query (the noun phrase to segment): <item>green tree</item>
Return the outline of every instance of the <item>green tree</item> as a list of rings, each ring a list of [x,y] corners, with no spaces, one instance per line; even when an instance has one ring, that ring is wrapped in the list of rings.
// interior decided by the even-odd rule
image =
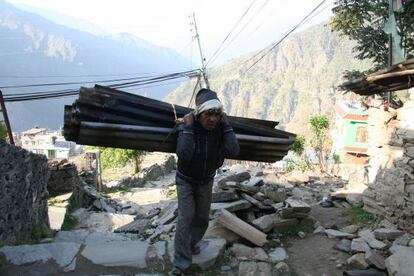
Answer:
[[[310,118],[310,123],[311,131],[313,135],[311,142],[312,145],[318,158],[318,160],[322,170],[325,170],[325,152],[328,151],[329,143],[328,135],[329,125],[329,118],[325,115],[317,115],[319,116],[314,116]]]
[[[8,136],[6,126],[4,123],[4,122],[1,121],[0,124],[0,139],[6,140],[7,136]]]
[[[335,0],[333,10],[334,16],[331,22],[331,26],[332,30],[337,31],[341,34],[357,42],[357,46],[354,49],[356,53],[356,58],[361,60],[366,59],[371,59],[374,63],[374,67],[370,69],[372,71],[387,65],[388,53],[388,35],[383,29],[388,17],[388,0]],[[397,32],[401,38],[400,46],[405,52],[406,58],[414,57],[414,0],[403,1],[403,11],[395,12]],[[347,74],[345,77],[349,78],[361,75],[360,71]]]
[[[143,155],[143,151],[127,149],[116,148],[102,147],[90,147],[93,149],[99,149],[101,153],[101,160],[103,169],[111,168],[115,168],[126,164],[130,162],[134,162],[135,173],[138,173],[140,169],[140,165]]]
[[[304,151],[305,145],[305,137],[300,135],[296,137],[292,146],[292,151],[299,156],[301,156]]]

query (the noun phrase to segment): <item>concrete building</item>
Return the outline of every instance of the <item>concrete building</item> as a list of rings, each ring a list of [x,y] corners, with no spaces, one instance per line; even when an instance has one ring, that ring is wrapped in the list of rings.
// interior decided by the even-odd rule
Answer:
[[[368,149],[368,135],[367,131],[368,121],[368,111],[346,102],[340,102],[335,105],[336,117],[335,126],[332,133],[333,139],[333,153],[339,157],[339,161],[343,163],[354,164],[363,164],[367,163],[369,157],[367,153]]]

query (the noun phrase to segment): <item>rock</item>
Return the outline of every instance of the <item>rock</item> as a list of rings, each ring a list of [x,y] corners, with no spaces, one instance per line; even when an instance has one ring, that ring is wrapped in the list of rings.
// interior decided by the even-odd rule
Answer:
[[[158,219],[156,219],[153,223],[153,225],[162,225],[170,223],[176,217],[178,210],[178,203],[177,201],[173,201],[169,203],[167,207],[162,210],[160,214]]]
[[[254,176],[250,178],[247,183],[244,184],[244,185],[252,187],[259,187],[263,185],[264,183],[264,182],[262,177],[261,177]]]
[[[284,202],[280,202],[278,203],[272,204],[272,206],[276,211],[284,207]]]
[[[347,260],[347,264],[353,268],[358,269],[366,269],[369,265],[365,260],[365,254],[363,253],[358,253],[352,256]]]
[[[280,219],[276,221],[275,222],[273,225],[273,231],[280,233],[285,231],[292,227],[294,227],[298,225],[299,223],[298,219],[294,218],[290,219]]]
[[[300,212],[305,213],[310,212],[311,208],[307,203],[301,200],[291,197],[285,200],[285,202],[296,212]]]
[[[401,248],[405,248],[409,249],[412,247],[404,246],[395,244],[391,246],[388,250],[391,254],[393,254],[400,250]]]
[[[259,229],[265,232],[269,232],[281,219],[280,219],[279,215],[275,214],[271,214],[269,215],[265,215],[256,219],[252,222],[253,225]]]
[[[350,253],[351,251],[351,241],[347,239],[342,239],[341,241],[336,244],[335,244],[334,248],[340,251],[347,252],[345,253]]]
[[[220,270],[224,272],[227,272],[231,270],[232,268],[230,267],[232,266],[224,265],[220,267]]]
[[[392,276],[398,276],[396,275],[406,276],[413,275],[414,269],[414,250],[405,248],[402,248],[396,252],[385,260],[385,264],[389,275]]]
[[[409,245],[407,246],[414,247],[414,239],[410,240],[411,241],[407,244]]]
[[[50,261],[54,262],[58,265],[60,269],[64,269],[71,265],[77,254],[80,248],[81,244],[77,243],[69,242],[55,242],[53,243],[43,244],[29,245],[11,246],[7,246],[0,248],[0,253],[4,254],[8,263],[15,265],[22,266],[30,265],[36,263],[45,263]]]
[[[226,203],[212,203],[210,208],[213,213],[218,210],[225,209],[231,212],[247,209],[251,207],[252,206],[251,203],[244,199],[242,199],[237,201]]]
[[[328,236],[330,238],[347,238],[351,239],[355,237],[355,235],[347,233],[332,229],[326,229],[325,232]]]
[[[212,203],[221,202],[228,202],[235,201],[239,199],[239,195],[234,191],[219,191],[221,192],[216,192],[212,194]]]
[[[299,231],[298,234],[298,236],[302,239],[306,237],[306,233],[302,231]]]
[[[64,242],[83,243],[89,234],[90,233],[86,230],[76,230],[72,231],[58,231],[54,239],[54,242]]]
[[[103,212],[99,212],[97,213],[92,213],[84,220],[79,222],[78,228],[86,228],[95,231],[104,232],[113,230],[129,223],[133,221],[134,216],[122,214],[118,214]]]
[[[365,254],[365,259],[368,264],[377,267],[378,269],[385,270],[385,261],[383,257],[375,251],[373,250],[368,250]]]
[[[241,276],[254,276],[259,275],[263,276],[267,275],[271,275],[271,268],[270,264],[263,262],[257,262],[248,261],[244,262],[241,262],[239,265],[238,275]]]
[[[197,255],[192,256],[193,266],[194,266],[199,268],[203,270],[205,270],[209,268],[215,264],[217,259],[223,254],[225,248],[226,242],[224,239],[208,239],[204,240],[208,243],[208,246]]]
[[[273,201],[277,203],[278,202],[283,202],[286,198],[286,189],[282,188],[277,187],[279,186],[269,185],[264,185],[261,190],[264,195]]]
[[[381,240],[390,240],[388,241],[394,240],[404,234],[404,232],[399,230],[386,228],[382,228],[374,230],[374,235],[376,239]]]
[[[271,252],[269,254],[270,260],[271,258],[272,263],[277,263],[285,260],[288,259],[288,255],[285,249],[281,247],[279,247],[277,248]]]
[[[166,268],[169,261],[167,253],[167,243],[164,241],[158,241],[158,242],[154,244],[149,246],[147,251],[146,258],[146,263],[147,265],[150,269],[160,271],[161,267],[163,272]]]
[[[398,245],[407,246],[412,238],[412,235],[411,235],[407,233],[405,233],[405,234],[394,240],[393,243],[394,245]]]
[[[290,269],[288,265],[284,262],[280,262],[276,264],[274,268],[277,274],[275,275],[289,275],[290,271]]]
[[[138,220],[135,220],[130,223],[120,227],[114,230],[115,233],[129,233],[144,234],[147,228],[150,227],[151,221],[150,219],[142,219]]]
[[[231,248],[232,253],[239,259],[242,260],[251,260],[268,262],[269,261],[269,257],[263,249],[259,247],[253,248],[251,248],[245,245],[235,243]]]
[[[245,171],[242,171],[232,174],[222,177],[218,182],[218,187],[222,188],[226,186],[226,182],[234,182],[239,183],[246,180],[250,179],[251,176],[247,170],[243,170]]]
[[[282,218],[287,218],[285,219],[292,218],[304,218],[308,216],[308,213],[296,212],[295,211],[293,208],[287,207],[288,208],[284,208],[280,209],[280,214]]]
[[[380,250],[386,248],[387,245],[384,243],[376,239],[375,238],[374,233],[370,230],[363,230],[359,232],[359,237],[360,237],[366,241],[371,248]]]
[[[313,234],[325,234],[325,230],[326,231],[324,227],[322,226],[318,226],[313,232]]]
[[[355,225],[349,225],[345,227],[340,229],[341,232],[343,232],[351,234],[356,234],[358,232],[359,228],[359,226]]]
[[[356,238],[352,240],[351,245],[351,252],[353,253],[364,252],[364,253],[370,250],[370,248],[366,241],[361,238]]]
[[[132,239],[124,235],[110,232],[91,232],[86,238],[84,242],[87,245],[97,243],[104,243],[118,241],[129,241]]]
[[[218,223],[217,220],[211,220],[209,224],[208,228],[204,236],[206,238],[221,239],[225,239],[227,243],[228,242],[232,242],[238,239],[239,237],[240,236]]]
[[[146,256],[149,244],[147,242],[139,241],[111,241],[113,242],[97,243],[93,243],[87,244],[81,254],[85,258],[97,265],[105,266],[110,267],[120,267],[124,266],[142,268],[147,268],[146,260]]]

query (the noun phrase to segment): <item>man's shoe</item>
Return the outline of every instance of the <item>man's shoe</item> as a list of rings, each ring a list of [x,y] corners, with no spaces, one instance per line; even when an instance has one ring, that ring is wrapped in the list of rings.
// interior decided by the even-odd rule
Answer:
[[[201,251],[199,246],[197,244],[193,246],[192,245],[191,250],[193,255],[197,255],[200,254]]]
[[[179,269],[180,268],[174,267],[172,271],[171,270],[171,275],[178,276],[183,276],[185,275],[184,272]]]
[[[197,255],[200,254],[201,251],[208,247],[208,242],[203,240],[200,240],[199,242],[191,247],[191,250],[193,255]]]

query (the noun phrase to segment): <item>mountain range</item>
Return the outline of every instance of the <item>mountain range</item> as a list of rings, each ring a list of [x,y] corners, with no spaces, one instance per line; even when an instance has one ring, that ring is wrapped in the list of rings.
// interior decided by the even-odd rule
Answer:
[[[15,95],[21,93],[30,93],[64,89],[78,89],[82,84],[59,86],[47,86],[13,89],[4,87],[16,85],[73,82],[96,82],[103,80],[155,75],[177,72],[193,69],[191,63],[178,53],[170,49],[158,46],[130,34],[125,33],[114,35],[103,34],[84,23],[71,28],[58,24],[32,12],[24,11],[4,1],[0,0],[0,54],[2,62],[0,68],[0,86],[4,95]],[[20,131],[36,126],[58,129],[63,123],[63,105],[72,103],[76,97],[66,98],[6,103],[13,131]],[[166,94],[178,86],[181,81],[172,81],[162,86],[130,91],[135,92],[159,99],[164,98]],[[77,21],[61,17],[61,24]],[[85,26],[85,31],[77,30],[78,26]],[[53,18],[53,14],[49,12],[47,18]],[[58,21],[59,15],[54,16]]]
[[[355,59],[352,50],[355,44],[347,39],[330,30],[327,22],[314,26],[290,36],[276,47],[271,46],[261,51],[248,54],[232,60],[221,66],[208,70],[209,81],[211,89],[216,91],[224,105],[227,113],[232,115],[279,121],[279,127],[295,133],[306,135],[310,134],[309,121],[311,116],[322,114],[327,114],[333,123],[334,106],[335,102],[344,97],[335,89],[342,81],[342,74],[346,70],[370,68],[370,61],[364,62]],[[167,102],[188,105],[195,87],[195,79],[183,84],[173,92],[166,97]],[[253,63],[266,52],[269,53],[252,68]]]

